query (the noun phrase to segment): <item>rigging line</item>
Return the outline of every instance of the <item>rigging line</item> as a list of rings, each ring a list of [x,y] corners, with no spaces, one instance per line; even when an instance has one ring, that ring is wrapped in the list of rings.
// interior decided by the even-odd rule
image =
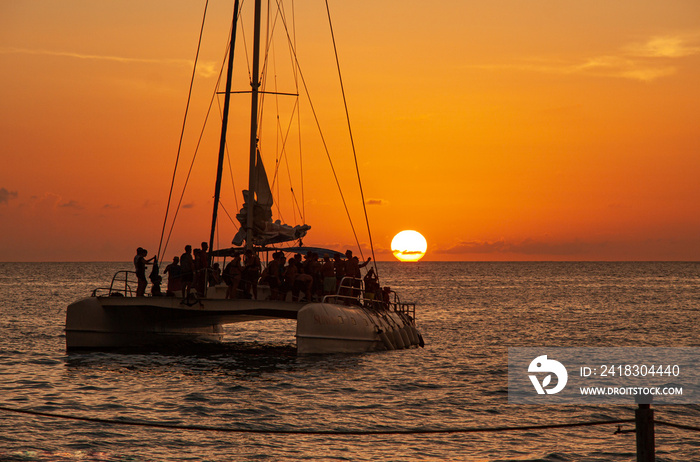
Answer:
[[[236,209],[239,209],[238,201],[237,200],[237,196],[235,193],[236,189],[235,182],[231,160],[231,155],[228,147],[228,143],[225,144],[226,154],[226,158],[228,166],[230,179],[231,179],[232,188],[234,192],[233,196],[236,207]],[[223,110],[220,101],[217,97],[217,104],[219,111],[220,118],[223,122]]]
[[[283,159],[286,166],[287,173],[293,200],[297,210],[299,211],[299,215],[303,224],[303,219],[304,217],[293,187],[293,182],[290,169],[289,157],[287,153],[287,142],[289,138],[294,119],[294,115],[293,115],[298,108],[298,97],[292,110],[292,116],[287,127],[286,133],[282,134],[282,128],[279,119],[279,115],[277,122],[278,134],[282,139],[281,155],[279,160],[276,164],[273,179],[273,186],[278,179],[279,167]],[[303,190],[303,181],[302,183],[302,192]]]
[[[279,191],[279,183],[277,183],[277,178],[278,168],[283,157],[286,158],[285,148],[286,140],[282,132],[280,117],[279,98],[277,91],[278,90],[277,79],[277,72],[276,59],[273,58],[274,80],[273,78],[275,92],[274,97],[276,113],[275,122],[276,120],[276,135],[275,139],[276,143],[275,154],[275,168],[271,186],[271,188],[277,187],[277,200],[275,203],[278,215],[283,222],[287,222],[282,217],[282,213],[280,205],[281,201]],[[273,57],[276,56],[275,53],[275,47],[272,46]],[[281,137],[283,139],[282,148],[279,145]],[[292,190],[292,197],[294,198],[293,188]]]
[[[306,95],[309,102],[310,108],[320,136],[326,155],[328,159],[333,176],[337,187],[353,234],[359,249],[360,246],[356,231],[352,219],[335,169],[331,158],[329,149],[321,128],[319,119],[312,101],[306,81],[301,70],[296,52],[296,51],[292,46],[292,53],[294,57],[294,61]],[[291,39],[289,35],[289,30],[283,16],[282,19],[288,41],[291,47],[292,45]],[[277,0],[279,6],[280,0]]]
[[[164,218],[157,255],[158,259],[162,261],[161,248],[164,254],[166,249],[162,249],[163,241],[169,213],[176,177],[177,169],[182,148],[186,123],[191,100],[198,59],[200,53],[206,16],[209,0],[206,0],[203,15],[198,42],[190,84],[180,137],[174,169]]]
[[[236,206],[236,210],[240,209],[238,201],[238,197],[236,193],[236,188],[234,178],[233,170],[231,162],[231,155],[228,147],[228,143],[226,143],[226,156],[229,169],[229,173],[231,178],[232,186],[234,193],[234,201]],[[247,48],[245,45],[244,21],[240,21],[241,32],[244,44],[244,49],[246,57],[248,60]],[[243,8],[244,0],[241,0],[238,13],[238,17],[241,18],[241,13]],[[218,104],[221,115],[222,113],[221,105],[218,99],[217,99]],[[250,67],[248,64],[248,71],[250,76]],[[234,222],[234,226],[238,229],[238,227]],[[223,64],[222,66],[222,73],[223,71]]]
[[[121,420],[92,417],[88,417],[39,411],[26,410],[0,406],[0,411],[29,415],[37,417],[45,417],[104,424],[127,426],[136,426],[180,430],[188,430],[233,433],[264,434],[310,435],[401,435],[473,433],[538,430],[571,428],[629,423],[634,423],[636,419],[601,420],[597,421],[564,423],[558,424],[513,426],[469,427],[438,429],[422,428],[391,430],[287,430],[244,428],[236,428],[199,425],[170,424],[151,421]]]
[[[282,154],[279,159],[276,159],[276,161],[280,161],[283,156],[286,157],[286,149],[287,141],[289,137],[291,131],[291,127],[294,120],[294,115],[298,110],[299,100],[297,96],[294,104],[287,129],[284,135],[282,132],[282,128],[279,115],[279,109],[277,104],[277,130],[279,137],[283,138],[282,148],[281,150]],[[279,167],[276,166],[272,180],[272,185],[274,186],[277,180],[278,176]],[[276,102],[278,100],[276,96]]]
[[[264,103],[267,92],[263,90],[267,87],[267,73],[269,62],[270,50],[272,46],[273,42],[270,38],[275,31],[279,13],[276,13],[274,19],[271,20],[270,13],[269,0],[268,0],[266,24],[266,41],[263,53],[264,58],[263,59],[261,69],[258,77],[260,88],[264,91],[258,92],[260,101],[258,115],[258,143],[262,138],[262,131],[264,127],[262,122],[263,118],[263,113],[265,109]]]
[[[296,85],[297,89],[295,105],[292,111],[286,134],[287,135],[283,135],[279,115],[279,100],[277,88],[275,49],[274,40],[270,40],[277,26],[280,17],[284,23],[284,12],[278,2],[278,7],[273,19],[271,20],[270,11],[268,2],[266,43],[263,63],[261,75],[261,87],[266,88],[269,80],[268,73],[271,63],[274,68],[274,74],[273,83],[275,88],[275,92],[268,92],[264,91],[260,92],[261,96],[261,106],[258,126],[259,128],[258,136],[260,145],[262,144],[262,131],[264,126],[262,123],[264,107],[264,99],[268,93],[274,94],[276,111],[277,129],[278,137],[276,137],[277,143],[282,137],[282,150],[277,149],[277,153],[282,152],[282,155],[276,159],[275,172],[273,176],[272,187],[274,188],[278,175],[280,163],[280,159],[284,157],[290,184],[290,189],[293,201],[293,205],[299,211],[299,215],[303,222],[303,214],[292,185],[291,173],[289,169],[289,162],[286,150],[287,142],[294,117],[294,112],[298,105],[298,82]],[[279,203],[279,190],[278,192],[278,199],[275,204],[278,214],[284,222]]]
[[[252,75],[250,58],[249,56],[245,31],[245,21],[240,21],[240,25],[243,42],[244,46],[243,45],[244,52],[246,59],[247,69],[249,77],[249,82],[252,82]],[[243,10],[243,5],[245,0],[241,0],[239,10],[239,18]]]
[[[232,188],[234,192],[233,196],[236,208],[236,211],[240,209],[238,201],[238,197],[236,193],[235,195],[236,189],[234,177],[233,170],[231,162],[231,157],[230,152],[228,148],[228,143],[226,146],[226,157],[229,170],[229,174],[231,179],[232,184]]]
[[[214,246],[215,231],[217,230],[218,213],[221,191],[221,185],[223,173],[223,164],[226,153],[227,141],[227,133],[229,122],[230,101],[231,97],[230,91],[232,86],[236,37],[239,9],[239,0],[235,0],[234,5],[234,11],[230,33],[230,40],[225,89],[224,105],[221,125],[219,146],[217,160],[216,177],[212,213],[212,217],[209,241],[209,253],[206,259],[211,259]],[[209,276],[205,273],[205,287]],[[210,261],[206,265],[208,266],[212,265]]]
[[[301,190],[301,206],[300,208],[295,194],[294,197],[300,214],[301,222],[305,224],[305,192],[304,183],[302,146],[301,141],[301,127],[300,116],[299,93],[299,83],[298,72],[293,59],[291,65],[294,81],[296,98],[295,105],[291,113],[290,122],[282,149],[286,148],[288,138],[292,123],[296,115],[297,124],[299,161],[299,171]],[[293,55],[293,51],[296,47],[296,32],[295,9],[295,4],[293,0],[291,3],[292,29],[293,43],[291,39],[288,42],[288,46],[291,57]],[[277,2],[279,14],[284,24],[286,16],[283,3]],[[289,161],[285,151],[285,159],[288,165]]]
[[[297,96],[296,102],[297,128],[299,144],[299,156],[301,195],[301,223],[305,224],[305,193],[303,167],[303,160],[301,138],[301,130],[299,96],[299,85],[298,81],[297,70],[292,61],[292,66],[295,85],[295,92]],[[296,27],[295,2],[292,0],[291,4],[292,28],[292,33],[294,40],[294,49],[296,49]],[[284,10],[280,13],[284,16]]]
[[[270,50],[273,46],[273,42],[274,42],[271,38],[277,26],[277,21],[281,14],[279,8],[278,8],[274,18],[271,22],[270,15],[270,11],[269,0],[268,0],[267,13],[267,19],[266,24],[267,28],[266,35],[266,40],[265,49],[263,53],[264,57],[261,73],[261,76],[266,75],[269,62]]]
[[[376,261],[369,221],[360,174],[353,134],[351,126],[349,113],[346,96],[344,88],[341,70],[332,23],[328,0],[325,0],[326,7],[335,56],[337,67],[339,80],[342,94],[349,134],[351,142],[353,155],[355,164],[359,188],[368,232],[370,247],[374,262],[374,267],[377,278],[379,277]],[[358,243],[358,247],[363,260],[362,250]]]
[[[285,159],[292,197],[296,206],[296,210],[298,210],[301,223],[305,223],[305,209],[303,171],[303,167],[301,143],[301,125],[299,119],[299,86],[296,66],[294,66],[294,60],[291,61],[295,85],[295,92],[297,96],[289,121],[286,133],[283,138],[283,143],[282,152]],[[289,157],[286,151],[287,143],[291,129],[295,114],[297,115],[297,127],[299,135],[299,159],[301,194],[301,207],[292,186],[293,182],[291,176]],[[286,17],[283,3],[277,2],[277,12],[276,17],[281,17],[286,30]],[[296,31],[294,9],[294,2],[292,2],[292,24],[293,28],[294,44],[296,43]],[[292,47],[289,39],[288,44],[291,54],[296,46]],[[281,125],[277,126],[281,136]],[[276,170],[275,175],[278,175]]]
[[[219,205],[228,217],[231,222],[234,226],[237,232],[240,227],[240,226],[237,225],[234,220],[230,214],[221,202],[220,201]]]
[[[225,51],[225,56],[221,66],[220,71],[215,88],[214,89],[200,134],[188,172],[183,185],[183,189],[178,202],[165,245],[163,251],[163,255],[170,241],[181,205],[184,198],[185,191],[191,175],[196,157],[197,157],[209,116],[211,115],[211,110],[218,93],[217,89],[221,82],[221,79],[223,75],[223,71],[229,52],[230,44],[228,44]]]

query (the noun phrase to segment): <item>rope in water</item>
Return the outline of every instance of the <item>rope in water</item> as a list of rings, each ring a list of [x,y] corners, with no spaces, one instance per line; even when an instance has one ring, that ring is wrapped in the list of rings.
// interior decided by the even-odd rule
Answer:
[[[445,434],[516,431],[571,428],[629,423],[634,423],[636,419],[625,419],[538,425],[512,426],[477,427],[448,428],[444,429],[426,429],[422,428],[393,430],[313,430],[251,429],[196,425],[169,424],[159,422],[107,419],[29,410],[0,406],[0,411],[35,416],[113,425],[146,427],[167,429],[233,433],[265,434],[306,435],[398,435]],[[664,423],[664,424],[686,429],[700,430],[693,427],[680,426]]]
[[[679,429],[694,431],[700,432],[700,427],[685,425],[680,424],[676,424],[668,422],[655,420],[653,424],[658,425],[667,426]]]

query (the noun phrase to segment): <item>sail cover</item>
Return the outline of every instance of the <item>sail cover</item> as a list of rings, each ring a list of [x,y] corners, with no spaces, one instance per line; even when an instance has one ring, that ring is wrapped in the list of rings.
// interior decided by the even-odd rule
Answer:
[[[239,246],[245,241],[247,234],[248,211],[251,203],[253,204],[252,245],[264,245],[292,241],[302,238],[310,228],[307,224],[292,226],[281,223],[279,219],[272,222],[272,213],[273,197],[259,151],[257,151],[253,189],[255,193],[255,198],[251,197],[250,190],[243,190],[244,205],[236,216],[241,226],[233,240],[233,245]]]

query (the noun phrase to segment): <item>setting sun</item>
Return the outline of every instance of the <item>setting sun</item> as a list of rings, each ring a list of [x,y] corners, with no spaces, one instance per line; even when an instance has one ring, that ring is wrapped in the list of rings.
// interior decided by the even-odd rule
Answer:
[[[411,230],[405,230],[398,233],[393,239],[391,243],[391,249],[395,257],[402,262],[414,262],[419,260],[424,256],[427,249],[427,241],[419,232]]]

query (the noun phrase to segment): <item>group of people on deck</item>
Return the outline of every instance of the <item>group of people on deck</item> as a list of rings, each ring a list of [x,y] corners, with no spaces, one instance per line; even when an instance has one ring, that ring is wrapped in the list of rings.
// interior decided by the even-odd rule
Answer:
[[[207,242],[201,242],[201,248],[192,249],[191,245],[185,245],[185,251],[179,258],[175,256],[172,263],[164,269],[164,273],[168,275],[168,283],[166,293],[167,296],[174,296],[180,292],[183,298],[188,298],[193,289],[202,297],[205,293],[208,280],[208,285],[215,285],[221,282],[220,277],[221,273],[218,262],[211,266],[210,264]]]
[[[193,250],[190,245],[185,245],[185,252],[179,257],[175,256],[172,262],[163,270],[168,276],[166,296],[176,296],[181,294],[186,300],[194,290],[199,297],[205,296],[207,286],[215,286],[226,283],[226,298],[258,298],[258,283],[270,286],[270,300],[286,300],[290,291],[292,301],[321,299],[325,295],[336,294],[349,297],[358,297],[362,278],[361,269],[369,264],[371,257],[362,262],[347,249],[344,260],[339,252],[332,257],[327,252],[321,260],[317,253],[310,251],[303,256],[298,253],[288,259],[283,251],[273,252],[271,260],[264,269],[257,254],[250,250],[235,253],[222,272],[218,263],[211,265],[207,242],[202,242],[201,248]],[[155,264],[150,276],[152,284],[152,295],[162,295],[160,288],[161,277],[158,273],[156,256],[146,260],[147,251],[139,246],[134,261],[138,283],[136,296],[143,296],[147,285],[146,266],[150,263]],[[364,276],[365,298],[384,299],[373,268]]]
[[[340,293],[344,295],[352,295],[359,286],[361,275],[360,268],[364,267],[370,262],[370,258],[360,264],[358,257],[352,257],[352,253],[349,249],[346,253],[346,260],[343,260],[340,254],[336,253],[332,262],[329,254],[324,254],[322,261],[316,252],[308,252],[303,258],[299,252],[288,259],[282,251],[272,253],[273,260],[267,265],[261,276],[260,281],[270,286],[270,300],[286,300],[290,291],[292,301],[298,301],[304,298],[307,302],[316,299],[320,299],[325,295]],[[353,278],[347,287],[341,287],[341,283],[346,276]]]

